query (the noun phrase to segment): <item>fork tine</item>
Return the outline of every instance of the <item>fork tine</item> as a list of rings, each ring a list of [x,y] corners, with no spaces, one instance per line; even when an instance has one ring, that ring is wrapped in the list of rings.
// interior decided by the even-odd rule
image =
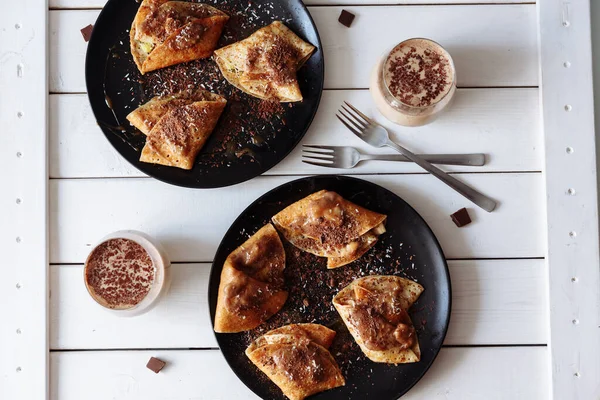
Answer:
[[[327,149],[313,148],[303,147],[302,150],[302,152],[310,152],[315,153],[332,155],[334,151],[332,148],[331,150]]]
[[[302,162],[308,164],[316,166],[323,166],[327,167],[332,165],[332,163],[318,162],[314,162],[308,161],[303,159]]]
[[[360,138],[362,138],[362,133],[351,126],[343,119],[337,114],[336,115],[336,116],[350,131]]]
[[[345,101],[343,102],[349,107],[356,113],[361,117],[368,123],[371,124],[373,124],[376,123],[360,111],[355,107],[349,103]]]
[[[302,158],[312,158],[326,160],[332,160],[334,159],[333,154],[314,153],[310,153],[304,152],[303,151]]]
[[[334,155],[334,153],[332,152],[316,151],[311,151],[303,149],[302,152],[302,156],[309,156],[318,155],[320,156],[332,158]]]
[[[308,150],[313,150],[310,148],[319,149],[333,151],[334,151],[337,146],[318,145],[315,145],[303,144],[302,147]]]
[[[368,124],[366,124],[353,115],[351,111],[347,109],[342,106],[342,109],[338,110],[342,115],[358,129],[361,131],[365,130],[367,128]]]

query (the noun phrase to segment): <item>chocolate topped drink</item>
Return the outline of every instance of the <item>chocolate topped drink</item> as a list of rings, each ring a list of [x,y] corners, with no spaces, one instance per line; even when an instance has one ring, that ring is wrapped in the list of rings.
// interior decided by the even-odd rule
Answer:
[[[408,40],[399,44],[379,62],[373,74],[371,85],[371,93],[381,113],[393,122],[403,125],[412,126],[422,125],[431,121],[437,113],[443,109],[449,102],[455,92],[455,71],[451,57],[440,45],[430,40],[418,38]]]
[[[127,309],[135,306],[147,295],[154,280],[155,270],[152,260],[146,250],[139,244],[130,239],[119,238],[106,241],[97,246],[89,256],[85,270],[87,286],[94,299],[106,307],[114,309]]]
[[[138,314],[150,308],[161,293],[167,277],[169,263],[164,254],[147,236],[139,232],[129,231],[121,231],[109,236],[93,249],[86,261],[84,272],[85,283],[88,291],[95,301],[106,308],[117,311],[121,313]]]

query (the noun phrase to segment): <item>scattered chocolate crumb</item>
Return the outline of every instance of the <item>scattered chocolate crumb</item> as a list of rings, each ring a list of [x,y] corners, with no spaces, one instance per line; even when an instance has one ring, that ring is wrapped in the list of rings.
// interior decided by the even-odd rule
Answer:
[[[157,374],[165,367],[166,363],[163,361],[157,358],[153,357],[151,357],[148,362],[146,366],[147,368],[151,370]]]
[[[85,42],[87,42],[89,41],[92,34],[93,29],[93,25],[91,24],[81,29],[81,33]]]
[[[471,223],[472,222],[470,217],[466,208],[463,208],[451,215],[451,218],[455,224],[459,227],[462,227]]]
[[[255,112],[257,117],[261,119],[266,120],[272,117],[276,114],[282,114],[285,110],[281,102],[277,101],[269,100],[263,100],[265,101],[260,101],[257,105]]]
[[[350,27],[355,18],[355,15],[345,10],[342,10],[338,20],[341,24],[347,27]]]

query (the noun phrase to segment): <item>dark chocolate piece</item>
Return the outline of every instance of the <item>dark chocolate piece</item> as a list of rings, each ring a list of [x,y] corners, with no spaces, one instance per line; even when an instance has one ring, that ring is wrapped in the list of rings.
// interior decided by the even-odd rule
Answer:
[[[87,42],[88,42],[91,36],[93,28],[93,25],[90,24],[82,29],[81,30],[82,35],[86,43]]]
[[[471,223],[472,222],[470,217],[466,208],[462,208],[451,215],[451,217],[453,221],[458,227],[462,227]]]
[[[153,357],[151,357],[146,366],[149,369],[156,373],[158,373],[163,369],[166,364],[165,362],[157,358]]]
[[[338,20],[341,24],[347,27],[350,27],[355,18],[355,15],[345,10],[342,10],[340,16]]]

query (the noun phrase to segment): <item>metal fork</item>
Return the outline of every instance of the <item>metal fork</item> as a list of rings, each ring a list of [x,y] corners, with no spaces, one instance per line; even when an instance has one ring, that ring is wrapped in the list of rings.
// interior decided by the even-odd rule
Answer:
[[[444,172],[421,157],[414,154],[405,148],[390,140],[387,129],[371,119],[347,102],[344,102],[346,106],[343,105],[336,117],[353,133],[367,143],[375,147],[390,147],[414,162],[484,210],[491,212],[496,208],[496,202],[492,199],[479,192],[452,176]]]
[[[405,156],[398,154],[363,154],[353,147],[347,146],[304,145],[303,144],[302,155],[302,161],[308,164],[326,167],[341,168],[349,169],[355,167],[359,162],[369,160],[399,161],[403,162],[412,161]],[[485,154],[432,154],[420,155],[426,160],[432,163],[450,165],[481,166],[485,164]]]

